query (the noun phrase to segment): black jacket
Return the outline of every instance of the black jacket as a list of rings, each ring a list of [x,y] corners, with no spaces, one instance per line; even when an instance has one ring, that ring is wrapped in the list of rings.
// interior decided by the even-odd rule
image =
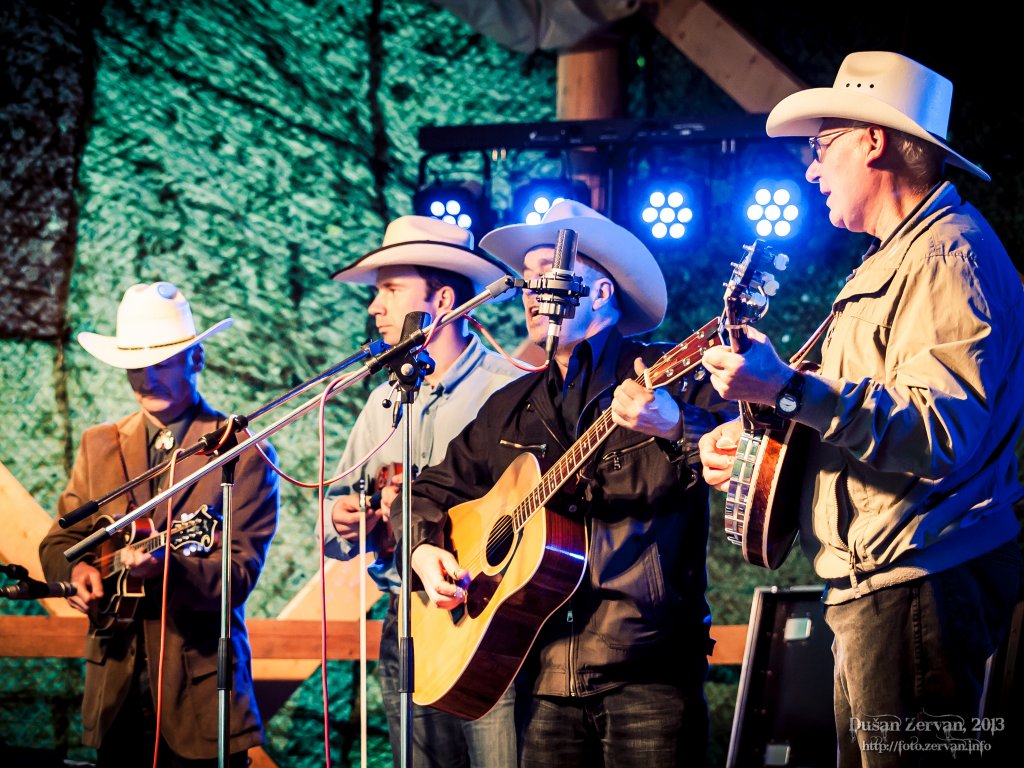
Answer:
[[[693,460],[696,439],[718,423],[735,416],[735,406],[719,399],[700,368],[666,386],[683,409],[691,444],[682,446],[617,427],[584,466],[576,491],[588,533],[589,562],[581,584],[569,601],[549,618],[524,665],[537,694],[563,696],[592,694],[629,682],[652,680],[684,684],[703,679],[709,645],[710,610],[704,596],[709,519],[707,487],[685,459]],[[492,395],[475,418],[449,446],[443,462],[420,473],[412,488],[411,547],[423,542],[446,545],[446,509],[484,495],[521,452],[530,451],[549,466],[573,444],[561,426],[543,373],[521,377]],[[639,355],[649,367],[672,345],[645,345],[612,331],[593,371],[577,435],[610,407],[613,390],[623,380],[634,377],[633,360]]]

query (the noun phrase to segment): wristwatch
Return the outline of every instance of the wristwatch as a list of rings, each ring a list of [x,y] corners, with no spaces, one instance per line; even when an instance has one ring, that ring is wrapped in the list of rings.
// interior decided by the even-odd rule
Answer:
[[[775,412],[777,416],[787,419],[792,418],[800,409],[802,405],[802,399],[805,376],[797,370],[789,379],[776,395],[775,404]]]

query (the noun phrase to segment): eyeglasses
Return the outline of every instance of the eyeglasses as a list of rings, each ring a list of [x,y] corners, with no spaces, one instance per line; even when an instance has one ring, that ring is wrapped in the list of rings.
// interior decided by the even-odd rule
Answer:
[[[808,138],[808,143],[811,147],[814,159],[818,162],[822,162],[824,151],[839,137],[845,134],[860,129],[856,127],[852,128],[842,129],[830,134],[824,134],[826,141],[822,142],[822,135],[815,136]]]

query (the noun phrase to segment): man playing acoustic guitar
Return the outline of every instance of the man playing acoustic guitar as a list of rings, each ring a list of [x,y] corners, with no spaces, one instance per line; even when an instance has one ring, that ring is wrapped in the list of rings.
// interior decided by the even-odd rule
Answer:
[[[62,553],[101,526],[146,502],[168,485],[166,472],[111,501],[98,512],[64,530],[55,522],[40,544],[40,556],[47,580],[72,580],[78,591],[68,602],[91,618],[86,646],[85,689],[82,707],[83,744],[96,748],[100,768],[153,765],[160,667],[163,681],[159,766],[215,766],[218,761],[218,714],[217,654],[221,616],[221,545],[207,546],[209,553],[184,556],[190,548],[171,549],[168,570],[166,615],[161,608],[165,563],[162,548],[124,546],[115,552],[105,552],[105,544],[70,564]],[[141,410],[117,421],[92,427],[83,433],[69,482],[58,502],[58,518],[102,497],[169,458],[173,448],[192,446],[200,437],[224,426],[224,416],[211,408],[198,392],[198,377],[205,364],[204,340],[232,324],[229,318],[197,335],[189,303],[172,283],[137,284],[127,289],[118,310],[115,336],[81,333],[78,341],[94,358],[124,370]],[[234,478],[231,553],[231,638],[234,667],[230,701],[230,765],[246,766],[248,749],[263,744],[263,731],[253,692],[250,649],[244,619],[244,603],[256,584],[277,525],[278,491],[276,476],[255,451],[240,455]],[[214,470],[173,498],[171,545],[175,544],[178,522],[205,507],[221,508],[221,473]],[[175,466],[177,480],[199,469],[207,459],[197,453]],[[154,530],[166,531],[167,505],[160,505],[151,513]],[[180,535],[188,539],[188,523]]]
[[[802,494],[788,503],[798,510],[802,547],[825,583],[825,618],[835,634],[835,710],[840,766],[959,765],[957,747],[991,745],[992,732],[975,734],[986,661],[1005,633],[1020,588],[1021,562],[1013,504],[1022,497],[1013,449],[1024,411],[1024,297],[1020,277],[991,227],[944,176],[947,163],[987,180],[989,175],[949,147],[945,140],[953,90],[951,82],[909,58],[889,52],[860,52],[845,57],[833,86],[796,92],[778,104],[766,120],[769,136],[810,136],[811,158],[805,177],[826,196],[833,226],[873,236],[873,243],[836,298],[817,373],[798,372],[782,361],[764,335],[752,330],[745,355],[721,346],[703,355],[715,388],[727,398],[768,406],[807,429],[817,441],[804,458]],[[706,481],[728,491],[741,429],[736,421],[706,435],[699,443]],[[879,733],[879,722],[900,724]]]
[[[478,651],[453,693],[439,704],[472,715],[489,704],[497,673],[513,676],[525,660],[516,688],[520,766],[562,768],[600,764],[637,767],[703,765],[709,723],[704,693],[711,615],[705,598],[709,492],[694,470],[697,438],[736,411],[683,363],[668,387],[644,387],[643,366],[654,366],[671,345],[644,344],[630,337],[655,329],[664,317],[668,295],[661,269],[648,249],[628,231],[583,204],[565,200],[552,206],[538,225],[507,225],[486,235],[480,245],[530,280],[551,271],[556,240],[564,228],[578,233],[577,273],[589,290],[572,317],[563,319],[553,359],[544,371],[522,377],[490,397],[467,428],[450,443],[444,461],[421,472],[412,487],[412,565],[425,590],[413,596],[418,696],[433,672],[468,650],[416,631],[417,605],[443,627],[458,629],[474,623],[501,601],[490,626],[481,626]],[[564,492],[524,524],[524,504],[496,504],[497,514],[472,545],[451,552],[462,532],[454,529],[450,509],[483,498],[510,471],[569,458],[598,424],[601,434],[580,468],[565,479]],[[531,341],[544,345],[549,320],[538,312],[538,296],[527,290],[523,298]],[[542,552],[540,569],[519,565],[535,551]],[[552,535],[535,550],[530,545],[539,533]]]

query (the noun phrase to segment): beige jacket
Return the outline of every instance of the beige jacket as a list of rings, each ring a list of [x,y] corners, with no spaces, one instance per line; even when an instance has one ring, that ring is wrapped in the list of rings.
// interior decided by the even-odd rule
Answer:
[[[1024,287],[1003,246],[982,216],[948,182],[940,184],[888,240],[866,256],[834,301],[835,318],[824,341],[820,374],[808,376],[799,421],[815,429],[823,439],[810,456],[801,504],[801,543],[819,575],[831,583],[826,602],[835,603],[965,562],[1015,537],[1018,527],[1012,506],[1023,494],[1017,479],[1014,445],[1024,411]]]

